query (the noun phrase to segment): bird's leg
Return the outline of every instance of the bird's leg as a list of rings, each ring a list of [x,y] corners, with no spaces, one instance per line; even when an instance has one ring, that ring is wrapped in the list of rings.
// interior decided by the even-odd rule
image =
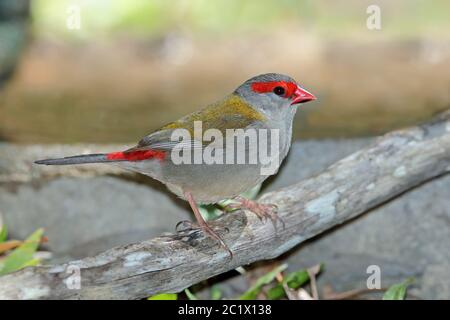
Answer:
[[[214,239],[219,242],[220,246],[221,246],[226,250],[227,250],[230,255],[231,259],[233,256],[232,252],[219,235],[210,227],[209,227],[207,223],[203,218],[199,210],[197,205],[194,200],[192,194],[189,192],[185,192],[184,195],[186,199],[189,203],[191,207],[197,221],[198,225],[203,232],[208,236]]]
[[[265,204],[259,203],[253,200],[247,199],[241,196],[238,196],[233,199],[238,203],[232,203],[225,208],[234,210],[237,209],[246,209],[250,211],[256,215],[261,221],[271,220],[276,229],[276,222],[279,221],[285,229],[285,224],[283,220],[277,216],[277,206],[273,204]]]

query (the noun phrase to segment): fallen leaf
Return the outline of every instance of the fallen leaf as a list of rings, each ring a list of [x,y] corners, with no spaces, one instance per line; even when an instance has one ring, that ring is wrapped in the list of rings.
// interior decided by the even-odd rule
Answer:
[[[316,281],[316,276],[319,272],[320,274],[321,266],[320,264],[319,264],[307,269],[308,275],[309,275],[311,288],[312,296],[314,300],[318,300],[319,298],[317,286]]]
[[[14,240],[9,240],[11,241],[1,242],[0,245],[0,254],[4,253],[5,252],[13,249],[19,246],[23,243],[22,241]]]
[[[301,288],[300,287],[297,291],[298,300],[315,300],[305,289]]]

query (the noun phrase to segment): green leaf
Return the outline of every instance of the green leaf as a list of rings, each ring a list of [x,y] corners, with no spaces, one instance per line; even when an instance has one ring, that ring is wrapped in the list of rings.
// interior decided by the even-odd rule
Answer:
[[[308,272],[304,269],[298,271],[288,274],[283,282],[287,284],[289,288],[293,289],[297,289],[310,280]],[[268,289],[268,299],[273,300],[279,299],[285,296],[285,291],[282,283],[278,283],[277,285],[272,288]]]
[[[297,289],[299,288],[310,280],[309,274],[306,269],[302,269],[288,274],[283,281],[284,284],[287,284],[288,287],[292,289]],[[286,294],[282,283],[278,283],[277,285],[269,289],[267,293],[268,299],[273,300],[283,298]],[[320,271],[323,271],[325,265],[321,264],[320,267]]]
[[[22,268],[33,266],[37,266],[41,261],[42,260],[38,258],[34,258],[30,260],[23,265]]]
[[[149,300],[176,300],[178,299],[178,295],[175,293],[162,293],[164,294],[160,294],[152,296],[146,299]]]
[[[2,224],[1,226],[0,233],[0,243],[5,242],[7,238],[8,233],[7,229],[6,224]]]
[[[215,204],[200,204],[198,207],[201,214],[204,219],[208,221],[209,220],[213,220],[220,216],[222,214],[222,210],[214,205]]]
[[[414,283],[415,279],[411,277],[407,279],[401,283],[390,286],[383,296],[382,300],[404,300],[406,295],[407,287]]]
[[[191,292],[189,289],[185,289],[184,291],[187,296],[189,300],[198,300],[198,298],[192,293]]]
[[[241,196],[247,199],[253,200],[256,199],[257,195],[258,195],[261,188],[262,184],[259,184],[257,185],[251,189],[241,194]]]
[[[287,264],[283,264],[258,279],[254,285],[242,295],[238,298],[241,300],[254,300],[261,291],[263,286],[268,284],[272,282],[275,278],[277,274],[283,271],[287,268]]]
[[[43,234],[43,229],[38,229],[31,235],[18,247],[6,257],[4,261],[0,270],[0,275],[2,275],[16,271],[25,267],[34,262],[33,256],[36,251],[38,247]]]
[[[222,293],[218,285],[213,285],[211,289],[211,296],[212,300],[220,300],[222,297]]]

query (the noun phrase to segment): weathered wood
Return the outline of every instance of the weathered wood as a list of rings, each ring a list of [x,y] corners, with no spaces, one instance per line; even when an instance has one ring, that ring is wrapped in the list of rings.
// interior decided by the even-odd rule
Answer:
[[[250,213],[238,212],[225,215],[212,223],[235,254],[233,259],[213,241],[198,232],[183,232],[129,245],[114,248],[95,256],[59,265],[28,268],[0,278],[0,299],[136,299],[163,292],[177,292],[193,284],[213,276],[255,261],[274,258],[309,238],[367,211],[416,186],[450,170],[450,110],[425,125],[390,133],[378,139],[374,144],[339,161],[320,174],[286,188],[263,195],[260,201],[277,204],[280,217],[285,223],[284,230],[279,224],[276,231],[271,223],[263,223]],[[69,289],[75,284],[77,267],[80,271],[81,289]]]

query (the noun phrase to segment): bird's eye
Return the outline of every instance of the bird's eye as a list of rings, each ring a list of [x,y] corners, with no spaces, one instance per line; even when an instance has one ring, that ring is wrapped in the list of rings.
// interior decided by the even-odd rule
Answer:
[[[285,89],[283,87],[279,86],[278,86],[274,88],[273,91],[276,95],[281,96],[285,94]]]

